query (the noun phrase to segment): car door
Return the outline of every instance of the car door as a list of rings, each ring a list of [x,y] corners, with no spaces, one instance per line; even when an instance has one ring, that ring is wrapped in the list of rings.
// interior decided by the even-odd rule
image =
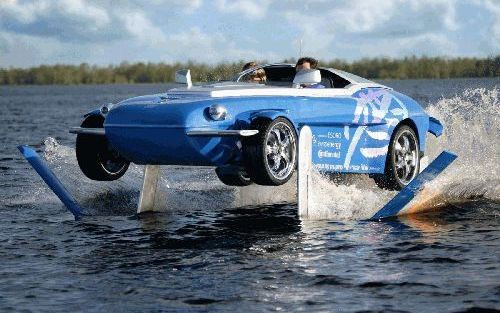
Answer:
[[[318,169],[327,172],[364,173],[383,173],[389,144],[391,131],[400,120],[391,115],[400,113],[404,114],[404,108],[400,107],[398,101],[389,90],[381,88],[365,88],[355,92],[351,95],[347,95],[319,98],[314,102],[315,120],[310,123],[313,135],[313,162]]]

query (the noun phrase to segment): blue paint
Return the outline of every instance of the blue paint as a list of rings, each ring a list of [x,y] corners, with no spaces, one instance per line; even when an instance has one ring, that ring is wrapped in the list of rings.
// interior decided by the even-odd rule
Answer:
[[[313,161],[322,172],[384,174],[390,139],[396,127],[403,122],[414,126],[419,140],[420,152],[425,152],[426,132],[441,133],[442,127],[438,121],[430,117],[416,101],[401,93],[350,74],[329,69],[321,69],[323,74],[347,83],[333,88],[325,88],[309,93],[291,87],[295,69],[289,64],[275,64],[265,68],[276,72],[276,68],[283,67],[283,72],[268,86],[245,83],[236,78],[231,82],[224,82],[207,85],[173,89],[163,93],[130,98],[114,105],[105,118],[104,124],[106,140],[112,149],[131,162],[138,164],[203,166],[241,166],[243,157],[241,137],[191,137],[187,135],[188,129],[225,130],[253,129],[252,123],[258,118],[274,119],[281,117],[288,119],[295,128],[297,135],[302,124],[311,126],[315,139],[323,138],[313,148]],[[228,110],[225,120],[213,121],[207,111],[213,104],[222,105]],[[343,138],[328,138],[329,133],[342,134]],[[335,89],[343,92],[331,92]]]
[[[446,151],[443,151],[435,160],[404,188],[390,201],[371,218],[371,220],[376,220],[394,216],[398,214],[422,189],[426,183],[432,180],[453,162],[458,157],[454,154]]]
[[[383,149],[384,153],[374,157],[368,157],[362,154],[363,149],[377,149],[387,147],[390,139],[389,135],[383,140],[375,140],[367,136],[367,131],[374,132],[388,132],[388,126],[385,124],[376,124],[369,126],[348,126],[326,127],[310,126],[313,134],[312,145],[312,162],[317,170],[321,172],[356,173],[384,173],[386,159],[387,149]],[[364,127],[358,137],[358,144],[352,142],[359,127]],[[349,151],[352,144],[353,151],[350,156]]]
[[[438,137],[442,134],[443,130],[443,126],[440,121],[433,117],[429,117],[429,129],[428,131],[437,137]]]
[[[281,110],[262,110],[256,111],[250,114],[250,123],[255,120],[261,118],[266,118],[272,120],[273,120],[279,117],[283,117],[288,119],[291,120],[291,119],[288,115],[288,110],[284,109],[279,109]]]
[[[63,185],[47,165],[34,150],[27,146],[22,145],[17,147],[30,164],[50,188],[58,197],[63,203],[66,207],[74,216],[77,220],[83,216],[83,211]]]
[[[300,96],[246,96],[213,98],[208,96],[178,93],[173,98],[166,94],[138,97],[126,100],[114,106],[107,115],[104,124],[107,139],[111,146],[127,159],[137,164],[213,166],[240,165],[241,155],[237,137],[190,137],[185,134],[190,128],[219,130],[234,129],[251,129],[252,121],[258,117],[274,118],[283,117],[289,119],[298,132],[300,125],[318,125],[318,132],[338,131],[337,127],[348,126],[352,139],[356,129],[360,126],[368,126],[370,131],[386,131],[388,136],[383,140],[374,140],[365,132],[356,145],[352,163],[339,172],[362,173],[380,173],[384,171],[386,153],[378,155],[375,159],[361,155],[361,148],[382,148],[387,145],[395,126],[404,119],[411,119],[417,127],[419,135],[427,133],[429,117],[418,103],[407,97],[387,89],[375,88],[365,88],[351,96],[314,97]],[[206,114],[207,108],[214,104],[219,104],[227,107],[227,118],[222,121],[214,121]],[[377,105],[385,99],[391,100],[383,118],[377,118]],[[343,160],[327,162],[330,166],[343,165],[347,149],[342,156]],[[360,101],[367,99],[364,110],[359,107]],[[349,139],[345,144],[346,150],[350,143]],[[390,118],[392,123],[388,123],[385,118]],[[327,154],[334,151],[327,149]]]

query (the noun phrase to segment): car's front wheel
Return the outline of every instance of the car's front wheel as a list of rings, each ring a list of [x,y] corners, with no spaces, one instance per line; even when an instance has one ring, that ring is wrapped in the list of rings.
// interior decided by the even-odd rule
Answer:
[[[296,167],[297,159],[297,137],[293,126],[287,119],[279,117],[274,120],[262,119],[255,121],[252,125],[252,129],[257,129],[259,133],[253,136],[247,137],[243,140],[243,157],[246,171],[252,181],[258,184],[275,186],[284,184],[291,178]]]
[[[418,138],[413,129],[406,125],[402,125],[395,130],[391,139],[387,156],[384,175],[375,175],[374,179],[378,186],[386,189],[395,190],[399,190],[403,188],[407,185],[418,175],[420,163],[419,143]]]
[[[90,179],[100,181],[112,181],[118,179],[124,175],[129,166],[130,162],[122,157],[110,147],[106,140],[105,136],[92,135],[86,134],[78,134],[76,140],[76,155],[79,166],[83,173]],[[90,116],[82,123],[82,127],[102,127],[94,117]]]

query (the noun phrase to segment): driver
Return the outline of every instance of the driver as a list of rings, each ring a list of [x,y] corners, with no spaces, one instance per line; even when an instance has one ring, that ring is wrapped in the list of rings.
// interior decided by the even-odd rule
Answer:
[[[311,57],[301,57],[297,62],[295,68],[297,73],[298,72],[307,69],[317,69],[318,64],[317,60]],[[325,88],[325,86],[319,83],[315,83],[313,84],[301,85],[302,88]]]

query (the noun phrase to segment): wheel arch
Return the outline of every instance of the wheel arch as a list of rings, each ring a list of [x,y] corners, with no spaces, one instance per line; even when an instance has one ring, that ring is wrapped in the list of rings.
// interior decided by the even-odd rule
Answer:
[[[250,125],[251,125],[261,120],[267,120],[272,121],[278,118],[283,118],[287,120],[293,126],[295,133],[295,134],[298,139],[298,125],[295,123],[293,121],[287,113],[286,111],[282,110],[264,110],[266,111],[262,111],[256,112],[250,116]]]
[[[415,133],[419,141],[419,151],[421,155],[422,155],[425,150],[425,132],[419,132],[419,129],[416,122],[410,118],[406,118],[401,121],[398,124],[394,129],[392,133],[391,138],[395,133],[398,128],[404,125],[409,126]]]
[[[86,128],[102,128],[104,124],[104,117],[100,114],[96,113],[98,114],[89,114],[85,115],[81,123],[81,127]]]

